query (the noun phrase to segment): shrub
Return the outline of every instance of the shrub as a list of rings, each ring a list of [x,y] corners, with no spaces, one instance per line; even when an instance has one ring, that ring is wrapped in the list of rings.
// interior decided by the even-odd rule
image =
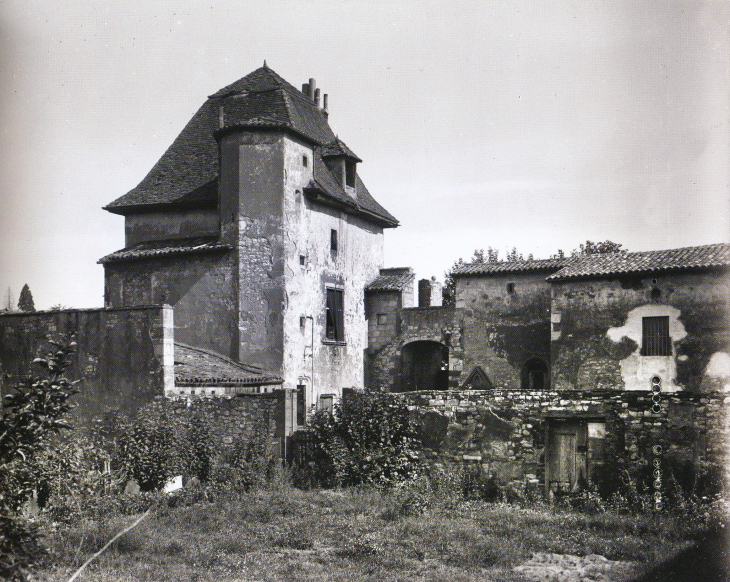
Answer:
[[[5,397],[0,418],[0,578],[7,580],[26,580],[27,568],[43,553],[35,528],[16,514],[17,508],[30,496],[34,485],[29,466],[34,457],[42,452],[46,442],[44,437],[70,427],[62,418],[74,407],[69,400],[77,391],[73,383],[64,377],[76,344],[72,342],[65,346],[55,342],[50,342],[57,350],[45,358],[37,358],[33,363],[45,371],[45,376],[35,376],[21,386],[13,387],[13,392]]]
[[[270,446],[268,428],[267,423],[261,421],[256,424],[252,438],[248,440],[241,438],[235,440],[232,448],[223,454],[222,461],[217,466],[215,472],[215,479],[218,483],[225,484],[236,492],[246,492],[263,486],[273,478],[279,463],[277,458]]]
[[[312,438],[311,465],[312,469],[311,480],[324,487],[370,484],[387,487],[399,482],[415,477],[419,471],[418,452],[419,443],[417,430],[405,403],[395,396],[384,392],[365,392],[351,395],[335,406],[333,412],[319,411],[310,423]]]
[[[133,420],[124,427],[119,439],[119,457],[122,470],[126,477],[134,480],[139,484],[141,491],[150,491],[160,489],[170,479],[179,473],[182,464],[175,446],[175,436],[173,428],[173,424],[165,414],[151,419],[142,414],[138,414]]]

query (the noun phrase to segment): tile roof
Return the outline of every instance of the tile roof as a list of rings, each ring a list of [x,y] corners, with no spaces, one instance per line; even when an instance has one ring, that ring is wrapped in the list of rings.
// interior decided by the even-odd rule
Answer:
[[[365,291],[400,291],[404,289],[415,280],[415,274],[409,269],[403,269],[381,269],[380,275],[365,287]]]
[[[319,148],[314,150],[313,171],[313,178],[305,189],[305,194],[319,202],[328,203],[333,203],[347,211],[356,215],[361,215],[368,219],[373,218],[386,227],[396,227],[400,222],[373,198],[358,175],[356,174],[355,197],[348,194],[342,185],[329,170],[322,156]]]
[[[360,160],[344,143],[337,139],[328,124],[327,117],[315,103],[265,65],[210,96],[139,185],[103,208],[113,213],[124,214],[155,206],[216,206],[218,194],[219,158],[216,133],[235,128],[273,128],[294,132],[318,146],[337,144],[346,154]],[[362,183],[358,180],[357,191],[360,199],[354,208],[366,216],[397,225],[397,220],[374,200]],[[336,186],[323,188],[324,192],[342,200]]]
[[[666,250],[608,254],[574,257],[566,264],[564,268],[548,277],[549,282],[576,278],[615,275],[638,272],[655,272],[688,269],[723,267],[730,266],[730,243],[717,244]]]
[[[254,386],[276,384],[283,384],[282,378],[274,373],[264,371],[257,367],[239,363],[220,355],[203,349],[175,343],[174,358],[175,385],[179,387],[188,386]]]
[[[524,272],[554,270],[556,271],[567,264],[571,259],[567,257],[562,259],[549,259],[499,262],[485,263],[468,263],[455,267],[450,273],[454,276],[462,276],[519,272]]]
[[[216,237],[197,237],[190,238],[143,242],[120,250],[105,256],[96,262],[103,264],[105,263],[163,257],[173,255],[190,254],[212,252],[223,252],[231,249],[230,245],[220,243]]]
[[[323,158],[331,157],[344,156],[352,158],[359,162],[363,162],[338,136],[336,139],[322,146],[320,151]]]

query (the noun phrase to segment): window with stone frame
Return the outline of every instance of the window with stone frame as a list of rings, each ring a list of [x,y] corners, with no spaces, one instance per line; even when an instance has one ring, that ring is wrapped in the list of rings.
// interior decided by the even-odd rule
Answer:
[[[345,342],[344,329],[344,312],[343,289],[328,288],[326,291],[326,340]]]
[[[672,356],[672,347],[671,338],[669,334],[669,316],[656,316],[652,317],[642,317],[642,343],[641,356]]]

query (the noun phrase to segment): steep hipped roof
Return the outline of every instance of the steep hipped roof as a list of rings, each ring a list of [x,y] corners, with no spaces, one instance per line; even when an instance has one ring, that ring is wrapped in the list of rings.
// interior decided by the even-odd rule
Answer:
[[[220,355],[203,349],[175,343],[174,350],[174,370],[176,386],[255,386],[275,384],[282,384],[282,378],[275,374],[264,371],[259,368],[236,362]]]
[[[665,250],[624,253],[616,253],[575,257],[568,262],[564,268],[548,277],[549,282],[579,278],[604,276],[643,272],[648,273],[679,270],[724,267],[730,266],[730,244],[723,243],[710,245]]]
[[[401,291],[414,281],[415,275],[410,268],[395,268],[393,269],[380,269],[380,275],[365,287],[365,291]]]
[[[321,154],[323,158],[342,156],[351,158],[359,162],[363,161],[338,137],[334,140],[326,144],[321,147]]]
[[[217,237],[197,237],[190,238],[143,242],[125,248],[105,256],[97,261],[102,264],[106,263],[163,257],[175,255],[217,252],[222,252],[232,249],[229,245],[218,242]]]
[[[156,207],[216,206],[218,193],[219,158],[216,134],[237,128],[266,129],[280,129],[297,135],[317,148],[338,142],[328,123],[326,114],[306,96],[265,65],[210,96],[139,185],[103,208],[118,215]],[[374,200],[362,184],[363,198],[358,203],[362,211],[395,226],[398,222]],[[329,173],[320,156],[321,169],[315,161],[315,173]],[[322,191],[332,195],[336,188],[326,187]],[[340,142],[352,156],[359,160],[345,145]]]
[[[330,171],[326,165],[318,148],[314,150],[313,171],[313,178],[305,189],[305,194],[311,199],[327,204],[334,204],[354,214],[375,220],[386,227],[395,227],[399,224],[396,218],[392,215],[376,201],[372,197],[359,176],[356,176],[355,197],[350,196],[341,184]]]
[[[561,259],[530,260],[483,263],[469,263],[457,266],[451,272],[452,276],[463,276],[493,274],[544,271],[552,270],[556,271],[567,264],[570,259],[566,257]]]

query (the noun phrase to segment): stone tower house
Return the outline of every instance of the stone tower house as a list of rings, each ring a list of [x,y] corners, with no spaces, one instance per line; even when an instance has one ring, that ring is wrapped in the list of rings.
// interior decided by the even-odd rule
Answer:
[[[125,217],[125,248],[101,259],[105,272],[105,307],[168,304],[173,307],[175,343],[206,349],[282,377],[286,388],[299,388],[307,408],[339,397],[343,387],[363,387],[363,354],[368,342],[364,308],[364,287],[377,276],[383,261],[383,229],[397,227],[398,221],[373,199],[356,171],[361,160],[332,131],[328,123],[327,94],[321,107],[320,92],[312,78],[300,91],[265,66],[211,95],[140,184],[104,208]]]

